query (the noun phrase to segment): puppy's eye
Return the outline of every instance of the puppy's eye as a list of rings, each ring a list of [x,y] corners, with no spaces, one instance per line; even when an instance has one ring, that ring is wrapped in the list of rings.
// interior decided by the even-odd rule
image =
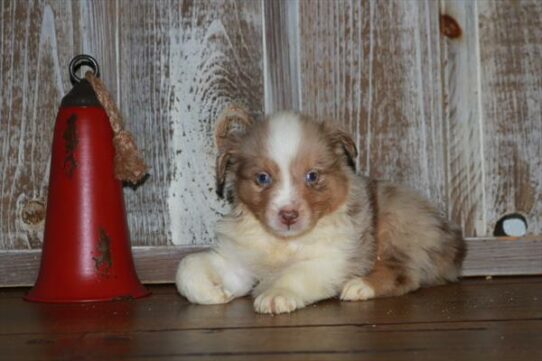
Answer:
[[[268,173],[264,172],[261,172],[257,174],[256,179],[257,184],[261,185],[262,186],[268,186],[272,183],[272,179],[270,175]]]
[[[305,178],[307,184],[310,185],[314,185],[318,182],[319,178],[319,173],[318,171],[313,169],[307,172]]]

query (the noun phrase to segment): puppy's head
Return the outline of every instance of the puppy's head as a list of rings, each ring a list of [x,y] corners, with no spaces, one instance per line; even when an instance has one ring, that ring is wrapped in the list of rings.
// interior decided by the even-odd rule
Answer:
[[[320,218],[337,210],[347,199],[353,174],[352,165],[357,152],[354,142],[346,133],[332,128],[324,123],[318,123],[296,113],[277,113],[260,122],[255,122],[245,111],[235,108],[227,111],[219,121],[216,130],[216,141],[219,152],[217,160],[217,191],[220,196],[224,196],[224,189],[227,178],[231,180],[234,202],[239,202],[249,209],[267,230],[276,236],[283,238],[293,237],[309,232],[317,223]]]

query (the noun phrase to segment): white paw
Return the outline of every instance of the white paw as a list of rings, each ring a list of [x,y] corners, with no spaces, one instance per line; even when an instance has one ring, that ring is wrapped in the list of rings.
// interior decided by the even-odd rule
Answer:
[[[373,288],[366,282],[361,278],[356,278],[347,282],[343,288],[341,294],[340,299],[346,301],[352,301],[367,300],[375,297],[375,292]]]
[[[301,299],[293,292],[285,289],[269,289],[255,298],[254,305],[255,311],[259,313],[277,314],[284,313],[288,313],[305,306]]]
[[[179,293],[187,298],[190,302],[200,304],[222,304],[231,301],[234,297],[232,293],[225,289],[219,277],[215,275],[215,271],[209,267],[204,258],[205,254],[194,254],[187,257],[180,262],[176,277],[176,283]]]
[[[210,305],[215,304],[222,304],[230,302],[234,298],[232,294],[223,288],[219,285],[207,284],[203,285],[192,285],[192,287],[188,288],[179,289],[180,293],[186,297],[189,301],[193,303]]]

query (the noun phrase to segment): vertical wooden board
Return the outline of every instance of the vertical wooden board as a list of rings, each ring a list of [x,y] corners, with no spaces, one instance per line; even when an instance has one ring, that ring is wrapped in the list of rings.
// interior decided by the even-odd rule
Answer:
[[[130,128],[134,131],[151,167],[151,175],[147,182],[134,192],[127,192],[127,206],[134,244],[154,245],[167,243],[182,244],[199,244],[212,242],[214,222],[226,209],[225,204],[216,198],[214,180],[214,163],[215,151],[213,143],[214,121],[228,103],[243,103],[256,113],[261,113],[263,108],[262,45],[262,23],[261,2],[257,1],[135,1],[121,1],[120,32],[121,107]]]
[[[300,28],[302,103],[303,110],[323,118],[334,118],[357,139],[360,150],[359,164],[362,171],[373,176],[407,184],[427,195],[444,210],[446,205],[444,142],[442,117],[441,71],[438,14],[438,3],[431,1],[321,1],[303,0],[300,5]]]
[[[167,207],[168,187],[173,177],[168,168],[170,155],[169,145],[171,136],[169,70],[168,58],[170,46],[168,33],[173,32],[170,24],[175,9],[168,9],[169,2],[122,1],[119,5],[119,45],[120,108],[125,118],[126,124],[133,133],[146,161],[150,167],[150,177],[140,186],[134,189],[125,189],[125,200],[132,240],[132,244],[151,245],[170,244],[170,222]]]
[[[72,57],[83,50],[82,44],[86,44],[86,50],[92,53],[99,48],[102,54],[114,54],[114,42],[110,41],[107,25],[101,26],[96,24],[95,29],[101,29],[99,33],[88,33],[89,16],[104,24],[112,24],[107,7],[109,2],[5,1],[1,2],[0,17],[0,164],[2,176],[0,183],[0,249],[40,248],[41,244],[48,178],[48,170],[53,127],[60,101],[65,92],[71,88],[67,66]],[[102,61],[103,74],[109,73],[110,63]]]
[[[448,211],[451,218],[462,226],[465,236],[471,237],[488,235],[484,207],[485,203],[481,124],[479,70],[480,72],[477,12],[476,2],[468,0],[443,0],[440,19],[441,23],[442,61],[443,67],[444,123],[447,142],[446,152],[447,166]]]
[[[265,90],[265,112],[269,113],[282,110],[301,110],[300,78],[299,63],[299,0],[282,1],[264,0],[263,5],[264,29],[264,52]]]
[[[72,23],[73,30],[67,30],[73,35],[73,42],[65,45],[68,46],[67,52],[70,58],[80,53],[88,54],[96,58],[100,66],[100,76],[115,100],[119,102],[119,67],[118,60],[120,53],[118,46],[118,35],[120,8],[119,10],[118,1],[102,1],[84,0],[77,2],[72,2],[70,11],[65,16],[64,22],[68,24]],[[62,2],[55,1],[51,3],[57,8],[64,6]],[[65,63],[62,70],[67,69],[67,63]]]
[[[488,233],[492,233],[495,225],[499,218],[508,213],[519,212],[527,217],[529,234],[542,234],[542,2],[537,0],[501,1],[479,1],[479,20],[483,133],[484,138],[485,182],[487,205],[487,219]]]
[[[370,45],[368,41],[370,32],[370,10],[374,8],[374,3],[346,1],[342,2],[301,0],[299,4],[299,48],[301,80],[301,108],[307,113],[322,119],[332,120],[352,135],[360,149],[360,134],[367,134],[366,120],[369,106],[367,92],[370,81],[370,68],[366,66],[372,54]],[[367,171],[366,159],[361,159],[361,169]],[[363,148],[360,153],[364,154]]]

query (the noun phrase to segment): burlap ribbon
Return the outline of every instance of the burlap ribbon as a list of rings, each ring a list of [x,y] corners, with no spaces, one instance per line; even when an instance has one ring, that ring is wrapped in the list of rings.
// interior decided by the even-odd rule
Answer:
[[[115,149],[115,157],[114,161],[115,169],[115,175],[119,180],[128,182],[132,184],[137,184],[144,178],[148,171],[148,167],[145,162],[139,150],[131,133],[124,129],[124,122],[119,110],[105,86],[101,80],[95,76],[93,72],[89,71],[85,73],[85,79],[90,83],[107,114],[114,134],[113,141]]]

